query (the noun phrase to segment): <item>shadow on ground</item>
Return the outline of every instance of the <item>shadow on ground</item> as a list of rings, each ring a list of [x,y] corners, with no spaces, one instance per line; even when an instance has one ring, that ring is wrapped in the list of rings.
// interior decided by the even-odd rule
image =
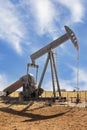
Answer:
[[[28,113],[23,111],[19,111],[9,108],[8,108],[2,107],[4,108],[0,108],[0,111],[8,113],[19,116],[24,117],[31,118],[27,120],[22,121],[24,122],[28,122],[29,121],[30,122],[37,121],[50,119],[60,117],[58,116],[62,116],[72,110],[70,109],[68,110],[57,114],[51,115],[42,115],[40,111],[40,114],[30,113],[32,112],[29,113],[28,111]],[[40,109],[41,109],[41,108],[40,107]]]

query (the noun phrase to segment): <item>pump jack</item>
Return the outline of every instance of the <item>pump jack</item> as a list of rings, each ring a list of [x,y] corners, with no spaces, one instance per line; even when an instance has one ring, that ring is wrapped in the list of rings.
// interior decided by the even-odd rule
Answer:
[[[67,26],[65,26],[66,33],[60,37],[50,43],[44,47],[34,53],[30,56],[31,58],[32,63],[29,63],[27,66],[27,75],[22,77],[21,79],[16,82],[5,89],[2,91],[6,92],[7,96],[8,95],[13,92],[20,88],[22,86],[24,86],[23,92],[23,96],[27,97],[27,94],[29,98],[31,98],[33,93],[35,98],[40,98],[38,97],[42,94],[43,90],[44,89],[41,89],[42,82],[47,68],[48,62],[50,61],[51,70],[52,80],[54,100],[55,101],[57,97],[56,96],[55,84],[54,79],[54,75],[56,80],[57,86],[57,88],[59,93],[59,97],[61,98],[61,94],[59,82],[58,77],[55,61],[53,53],[53,49],[59,46],[65,42],[70,39],[74,45],[77,50],[79,49],[78,45],[78,41],[76,37],[74,32]],[[37,69],[38,72],[38,65],[36,65],[35,61],[46,53],[48,54],[47,57],[46,62],[44,66],[44,69],[43,69],[41,77],[37,88],[34,86],[33,87],[29,84],[32,83],[30,84],[34,83],[32,84],[35,85],[35,82],[31,80],[29,80],[29,78],[30,76],[30,79],[34,79],[33,77],[28,74],[29,68],[29,67],[33,67]]]
[[[59,83],[57,71],[54,57],[53,53],[53,49],[57,47],[66,41],[70,39],[71,39],[72,42],[77,50],[79,49],[78,45],[78,41],[76,37],[74,32],[67,26],[65,26],[66,34],[65,34],[59,38],[52,42],[46,46],[42,48],[30,56],[32,61],[32,64],[30,65],[34,66],[38,66],[35,64],[35,60],[40,57],[46,53],[48,53],[47,60],[46,58],[46,63],[45,63],[43,71],[38,85],[38,88],[40,88],[45,74],[47,67],[49,61],[50,61],[51,69],[52,81],[53,89],[54,99],[56,99],[56,93],[55,89],[54,74],[56,78],[57,88],[59,93],[59,97],[61,97],[61,93]]]

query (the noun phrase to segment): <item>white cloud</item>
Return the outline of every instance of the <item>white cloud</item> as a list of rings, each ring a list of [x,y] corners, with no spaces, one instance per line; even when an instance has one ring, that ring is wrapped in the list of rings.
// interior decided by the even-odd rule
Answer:
[[[18,6],[17,6],[14,4],[9,0],[8,1],[4,0],[0,0],[0,38],[6,40],[4,41],[8,41],[9,45],[16,50],[17,53],[22,54],[22,47],[23,39],[24,39],[31,34],[31,30],[33,30],[33,32],[39,35],[44,35],[45,33],[48,37],[50,34],[51,38],[55,39],[55,37],[59,37],[58,36],[61,32],[61,27],[62,27],[66,24],[72,24],[75,22],[82,22],[83,20],[84,12],[85,14],[84,6],[81,0],[55,0],[55,2],[50,0],[23,0],[19,1]],[[66,15],[65,14],[64,16],[65,12],[67,12]],[[68,8],[68,12],[66,11]],[[26,45],[26,41],[25,39],[25,43]],[[62,7],[63,5],[64,7],[64,8]]]
[[[52,81],[48,80],[50,81],[48,81],[44,84],[43,84],[42,88],[47,91],[52,91],[53,90],[52,85]]]
[[[78,78],[77,81],[78,79],[78,87],[82,90],[87,90],[87,70],[82,68],[81,67],[78,71],[75,67],[72,67],[73,73],[73,81],[76,81],[76,78]],[[77,76],[78,76],[79,77],[77,77]]]
[[[81,0],[56,0],[55,2],[50,0],[22,0],[22,4],[23,6],[26,5],[29,13],[30,18],[32,15],[33,20],[32,23],[34,27],[37,30],[34,30],[38,33],[37,34],[41,35],[46,34],[50,35],[54,40],[56,36],[57,38],[58,36],[61,32],[61,27],[62,29],[64,25],[67,24],[69,25],[74,23],[75,22],[82,22],[83,20],[84,15],[85,11],[84,9],[84,5]]]
[[[21,42],[21,38],[25,37],[24,36],[24,33],[25,31],[21,22],[18,16],[18,13],[15,7],[10,1],[11,0],[6,1],[4,0],[0,0],[0,38],[6,40],[4,41],[8,41],[9,45],[14,49],[15,49],[17,53],[21,54],[22,53]]]
[[[36,21],[38,24],[39,29],[40,33],[43,33],[41,34],[46,33],[48,32],[51,33],[51,32],[54,28],[55,26],[54,22],[57,16],[58,16],[58,12],[56,13],[55,7],[52,3],[52,2],[48,0],[43,0],[45,1],[41,0],[37,0],[37,2],[35,2],[34,7],[35,11],[34,9],[35,12],[33,13],[35,13]]]
[[[60,79],[59,81],[60,89],[66,89],[68,91],[72,91],[74,89],[72,85],[71,86],[71,81],[69,80]],[[45,89],[47,91],[53,91],[52,81],[48,80],[50,81],[48,81],[42,86],[44,90]],[[57,85],[55,81],[55,90],[57,90]]]
[[[78,87],[80,91],[81,90],[87,90],[87,70],[86,70],[82,68],[79,69],[79,73],[78,74],[79,74],[77,78],[77,70],[75,67],[70,66],[71,69],[73,70],[71,74],[71,78],[67,80],[59,78],[59,81],[60,89],[65,89],[69,91],[72,91]],[[45,90],[49,90],[47,91],[52,90],[53,90],[52,85],[52,81],[48,80],[50,81],[48,81],[43,85]],[[78,86],[77,83],[77,79],[78,81]],[[56,88],[56,84],[55,82],[55,86]],[[57,88],[56,89],[57,91]]]
[[[60,79],[60,88],[62,89],[66,89],[68,91],[73,91],[71,90],[76,89],[72,86],[73,80],[73,79],[66,80],[62,79]]]
[[[86,79],[87,75],[87,70],[86,70],[82,68],[81,67],[78,71],[77,68],[71,66],[70,68],[73,70],[71,75],[72,75],[70,79],[68,80],[66,80],[60,79],[60,85],[61,87],[66,89],[67,90],[73,90],[77,87],[81,90],[87,90],[87,77]]]
[[[7,78],[5,74],[0,74],[0,91],[4,91],[3,90],[8,84]]]
[[[58,2],[62,4],[68,8],[71,14],[70,18],[71,17],[70,19],[69,19],[71,23],[74,22],[82,22],[83,20],[84,12],[84,8],[82,0],[57,0]]]
[[[55,5],[49,0],[43,0],[45,1],[41,0],[35,0],[37,1],[33,0],[25,0],[21,1],[23,2],[22,4],[23,6],[26,5],[28,9],[29,13],[30,16],[30,14],[33,15],[29,17],[33,17],[32,24],[34,25],[35,31],[38,33],[36,34],[42,35],[48,33],[53,36],[56,32],[55,28],[56,28],[54,23],[56,19],[56,17],[57,19],[59,14],[58,12],[56,13]]]

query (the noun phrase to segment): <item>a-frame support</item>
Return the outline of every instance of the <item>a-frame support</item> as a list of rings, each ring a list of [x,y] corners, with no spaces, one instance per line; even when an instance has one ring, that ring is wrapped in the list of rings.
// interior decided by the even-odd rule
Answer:
[[[61,93],[58,79],[57,71],[54,57],[53,52],[51,49],[48,53],[48,54],[45,65],[44,66],[44,67],[40,80],[38,87],[39,88],[40,88],[45,74],[47,67],[49,61],[50,61],[51,71],[52,79],[53,91],[54,99],[56,99],[56,95],[55,84],[55,78],[56,80],[57,88],[59,93],[59,97],[61,97]]]

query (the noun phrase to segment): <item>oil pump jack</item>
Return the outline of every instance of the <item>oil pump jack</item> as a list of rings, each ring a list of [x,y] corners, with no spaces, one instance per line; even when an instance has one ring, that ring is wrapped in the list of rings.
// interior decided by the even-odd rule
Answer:
[[[22,91],[23,98],[39,98],[39,97],[43,92],[44,91],[41,87],[47,67],[47,66],[50,60],[51,72],[52,78],[53,94],[54,96],[53,97],[55,101],[57,97],[56,95],[55,84],[54,77],[56,80],[57,88],[59,93],[59,97],[61,98],[61,94],[59,82],[58,77],[55,61],[55,59],[53,53],[53,49],[59,46],[65,42],[70,39],[74,45],[77,50],[79,49],[78,45],[78,41],[76,37],[74,32],[67,26],[65,26],[66,33],[60,37],[50,43],[44,47],[37,51],[31,55],[30,55],[32,63],[28,63],[27,66],[27,75],[26,75],[22,77],[17,81],[2,91],[4,91],[8,95],[23,86],[23,93]],[[29,68],[32,67],[36,68],[38,71],[38,66],[35,61],[46,53],[47,53],[47,57],[45,65],[44,64],[44,69],[43,69],[39,83],[36,87],[36,84],[34,78],[30,73],[29,75]]]

